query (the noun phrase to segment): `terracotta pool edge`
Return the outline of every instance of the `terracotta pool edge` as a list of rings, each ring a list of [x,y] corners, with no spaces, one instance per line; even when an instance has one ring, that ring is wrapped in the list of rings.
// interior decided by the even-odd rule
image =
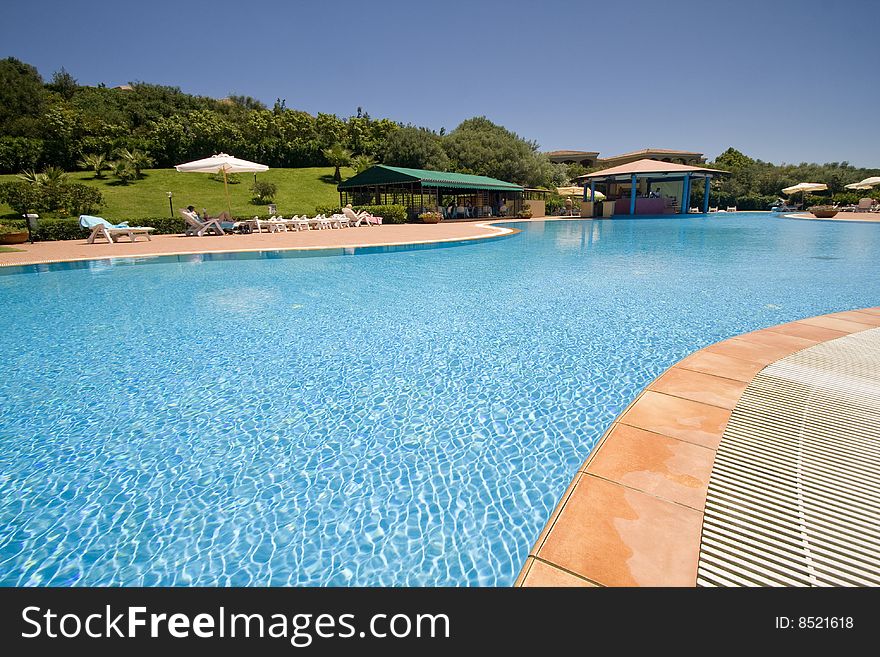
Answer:
[[[731,337],[696,351],[672,365],[643,390],[610,425],[577,472],[532,547],[513,586],[695,586],[703,513],[713,458],[733,408],[736,388],[744,387],[768,365],[801,350],[849,334],[880,327],[880,306],[806,318]],[[622,451],[632,447],[633,438],[653,447],[652,437],[668,451],[696,455],[695,477],[661,467],[644,469],[645,463],[633,463],[633,454]],[[687,386],[688,379],[724,390],[721,396]],[[668,385],[662,382],[671,374],[684,380]],[[700,355],[716,366],[697,365]],[[624,462],[631,472],[618,472]],[[606,467],[611,461],[618,469]],[[686,479],[687,487],[677,482]]]

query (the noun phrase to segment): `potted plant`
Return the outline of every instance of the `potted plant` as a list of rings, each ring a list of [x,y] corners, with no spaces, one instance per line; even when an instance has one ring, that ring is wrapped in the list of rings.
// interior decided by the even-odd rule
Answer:
[[[431,224],[436,224],[441,222],[443,218],[439,212],[425,212],[419,215],[419,219],[424,223]]]
[[[530,206],[524,204],[523,206],[517,214],[518,218],[532,218],[532,211]]]
[[[0,244],[20,244],[28,241],[28,234],[27,230],[20,227],[0,224]]]
[[[808,211],[818,218],[832,218],[838,213],[838,209],[836,207],[828,205],[821,205],[817,206],[812,206],[808,208]]]

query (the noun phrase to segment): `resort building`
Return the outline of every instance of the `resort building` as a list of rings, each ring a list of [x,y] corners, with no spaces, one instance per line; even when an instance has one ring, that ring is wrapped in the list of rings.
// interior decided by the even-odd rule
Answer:
[[[337,185],[341,205],[386,205],[393,204],[406,206],[409,219],[414,219],[426,211],[441,212],[445,218],[460,218],[464,219],[485,217],[516,216],[522,207],[525,189],[519,185],[484,176],[379,165],[375,165]]]
[[[558,150],[549,152],[545,154],[551,162],[565,164],[579,164],[587,168],[591,168],[596,166],[599,152],[594,152],[571,150]]]
[[[706,160],[703,153],[678,150],[649,148],[630,152],[619,155],[601,158],[597,160],[597,166],[614,167],[644,159],[654,160],[662,162],[696,166],[704,164]]]

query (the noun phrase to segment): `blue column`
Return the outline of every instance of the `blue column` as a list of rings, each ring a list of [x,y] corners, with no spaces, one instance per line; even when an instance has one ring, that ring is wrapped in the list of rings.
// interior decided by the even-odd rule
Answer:
[[[595,202],[595,180],[593,179],[590,184],[590,200],[591,202]]]
[[[704,214],[708,212],[709,206],[710,184],[711,177],[707,175],[705,178],[704,189],[704,193],[703,206],[702,210]]]
[[[683,183],[682,204],[680,208],[680,213],[687,214],[689,210],[690,194],[690,175],[686,173]]]
[[[632,185],[631,187],[630,210],[630,215],[635,215],[636,204],[637,184],[637,177],[634,173],[631,177],[631,181]]]

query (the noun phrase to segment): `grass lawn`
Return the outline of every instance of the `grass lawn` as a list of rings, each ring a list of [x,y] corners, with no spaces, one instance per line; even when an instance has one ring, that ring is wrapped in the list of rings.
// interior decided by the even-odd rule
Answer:
[[[0,246],[0,253],[13,252],[20,252],[24,250],[16,248],[5,246]]]
[[[105,172],[105,179],[96,180],[91,172],[73,172],[68,174],[70,180],[96,186],[102,191],[106,205],[98,213],[113,222],[168,216],[170,212],[167,192],[173,192],[174,213],[192,203],[199,210],[206,207],[211,215],[226,209],[223,181],[214,181],[209,174],[195,173],[180,173],[172,169],[157,169],[143,171],[144,178],[122,186]],[[283,217],[295,214],[315,214],[316,205],[337,205],[339,196],[332,178],[333,167],[317,168],[273,169],[256,175],[258,180],[275,183],[279,189],[274,201]],[[228,186],[234,216],[266,215],[266,204],[257,205],[251,204],[253,174],[238,174],[239,183]],[[17,217],[8,206],[0,204],[0,216]],[[17,180],[14,175],[0,175],[0,183]],[[354,170],[342,168],[343,179],[352,176]]]

